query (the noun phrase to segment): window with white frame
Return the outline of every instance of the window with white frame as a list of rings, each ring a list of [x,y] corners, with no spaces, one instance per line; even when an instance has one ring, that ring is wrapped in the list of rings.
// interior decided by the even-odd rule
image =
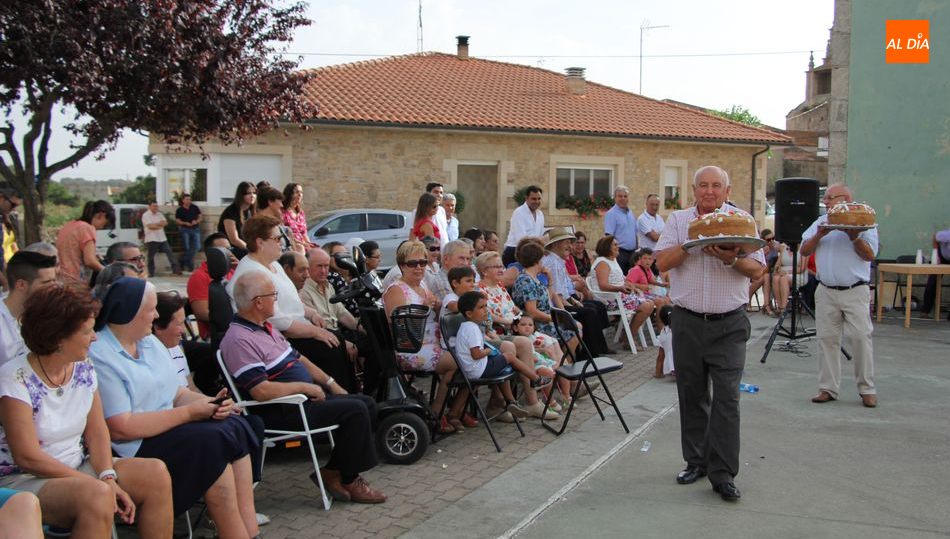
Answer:
[[[660,179],[660,189],[661,207],[667,209],[680,209],[684,207],[688,204],[688,197],[686,181],[686,162],[678,160],[661,160]]]
[[[555,195],[558,207],[562,207],[562,203],[567,197],[584,198],[592,196],[597,197],[605,196],[609,198],[612,194],[614,175],[614,167],[568,166],[559,166],[556,171]]]
[[[170,202],[178,199],[182,193],[186,192],[190,194],[194,202],[207,202],[207,169],[203,168],[164,168],[165,180],[165,201]]]

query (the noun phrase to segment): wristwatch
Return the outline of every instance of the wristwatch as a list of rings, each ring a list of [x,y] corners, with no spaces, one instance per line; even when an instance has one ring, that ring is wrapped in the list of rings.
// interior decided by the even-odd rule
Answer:
[[[740,257],[738,256],[736,256],[731,263],[727,264],[724,265],[729,268],[734,268]]]

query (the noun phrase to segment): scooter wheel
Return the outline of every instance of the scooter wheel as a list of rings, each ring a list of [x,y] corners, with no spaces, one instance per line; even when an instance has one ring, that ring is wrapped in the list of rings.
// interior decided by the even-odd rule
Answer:
[[[381,457],[386,461],[393,464],[411,464],[417,461],[425,454],[430,442],[430,431],[424,420],[417,415],[412,413],[403,412],[390,415],[384,418],[379,425],[376,438],[378,451]]]

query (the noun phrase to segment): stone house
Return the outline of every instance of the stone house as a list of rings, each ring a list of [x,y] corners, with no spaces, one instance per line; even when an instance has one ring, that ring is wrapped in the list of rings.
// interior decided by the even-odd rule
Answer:
[[[319,114],[306,122],[307,129],[289,125],[247,141],[243,146],[204,145],[205,156],[168,147],[154,134],[149,149],[156,156],[159,202],[168,202],[174,190],[202,191],[206,208],[228,204],[238,182],[267,180],[279,186],[291,181],[303,184],[305,209],[309,216],[334,208],[367,207],[413,210],[426,182],[437,181],[465,196],[466,208],[460,216],[461,226],[497,230],[504,241],[516,191],[533,183],[544,188],[543,208],[548,226],[573,225],[597,239],[603,232],[600,216],[581,220],[574,210],[557,207],[559,198],[611,195],[615,186],[626,185],[632,190],[631,205],[640,213],[646,196],[654,192],[671,205],[690,203],[692,173],[702,165],[717,164],[729,172],[733,186],[731,200],[747,210],[754,199],[756,216],[761,218],[765,194],[766,148],[790,144],[787,136],[587,81],[582,68],[570,68],[566,75],[534,67],[470,58],[467,38],[460,35],[457,54],[421,53],[319,68],[302,97],[319,105]]]

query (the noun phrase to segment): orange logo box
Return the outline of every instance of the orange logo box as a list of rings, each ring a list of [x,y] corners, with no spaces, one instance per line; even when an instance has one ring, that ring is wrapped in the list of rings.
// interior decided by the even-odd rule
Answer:
[[[886,20],[885,57],[886,63],[929,63],[930,42],[929,37],[929,20]]]

